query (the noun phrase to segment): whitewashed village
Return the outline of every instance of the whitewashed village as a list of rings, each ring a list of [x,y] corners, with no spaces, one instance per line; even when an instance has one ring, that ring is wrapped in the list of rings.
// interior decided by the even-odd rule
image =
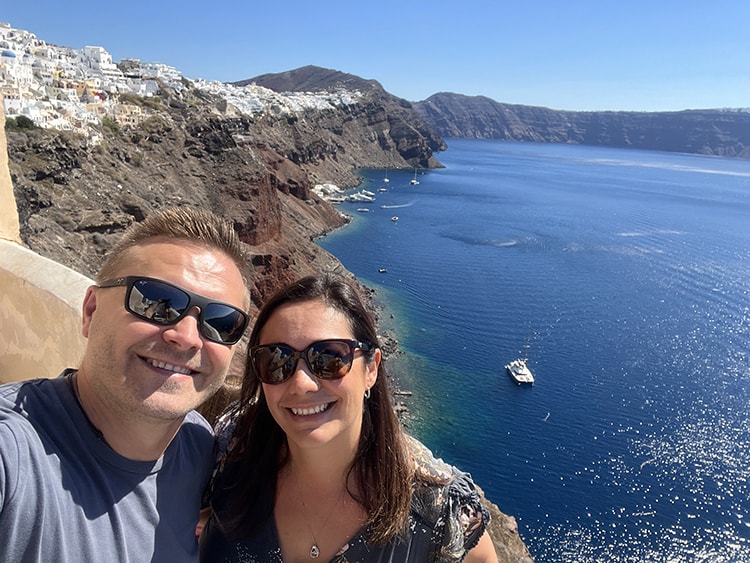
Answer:
[[[79,49],[49,44],[29,31],[13,28],[10,23],[0,23],[0,86],[6,118],[27,117],[38,127],[70,131],[86,136],[93,143],[98,143],[98,134],[92,125],[99,126],[104,118],[113,120],[121,127],[136,126],[150,115],[148,105],[130,103],[127,96],[154,97],[165,86],[180,91],[188,87],[197,88],[222,97],[238,112],[252,116],[267,113],[280,116],[292,115],[308,109],[322,110],[356,103],[361,94],[348,90],[320,93],[280,93],[252,84],[240,87],[225,83],[184,77],[177,69],[166,64],[144,62],[137,59],[124,59],[115,64],[106,49],[100,46],[86,46]],[[336,199],[339,191],[335,184],[316,185],[316,192],[327,199]]]

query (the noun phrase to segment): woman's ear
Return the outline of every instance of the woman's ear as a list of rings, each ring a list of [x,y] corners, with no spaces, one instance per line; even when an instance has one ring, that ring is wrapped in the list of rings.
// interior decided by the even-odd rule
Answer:
[[[382,359],[381,350],[378,348],[376,348],[372,359],[367,363],[367,367],[366,384],[368,389],[372,387],[375,383],[377,379],[379,365]]]

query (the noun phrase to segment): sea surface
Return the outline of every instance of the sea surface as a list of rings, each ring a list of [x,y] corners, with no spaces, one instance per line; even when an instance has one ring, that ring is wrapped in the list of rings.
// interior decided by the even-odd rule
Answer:
[[[354,217],[350,225],[318,241],[362,281],[375,288],[383,306],[383,328],[396,336],[404,353],[389,364],[404,388],[415,392],[407,401],[411,415],[407,428],[443,458],[470,472],[490,500],[517,519],[521,536],[538,562],[750,562],[750,161],[693,155],[562,145],[448,139],[449,150],[437,156],[446,168],[418,173],[419,185],[410,185],[414,170],[390,171],[362,170],[363,188],[376,192],[375,203],[343,203],[340,210]],[[537,381],[532,387],[515,385],[503,367],[508,361],[526,354]]]

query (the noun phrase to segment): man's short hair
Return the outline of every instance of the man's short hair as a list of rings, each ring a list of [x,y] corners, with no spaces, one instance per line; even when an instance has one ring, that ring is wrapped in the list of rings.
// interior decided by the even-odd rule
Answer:
[[[247,270],[248,261],[242,244],[231,222],[207,210],[190,207],[162,208],[152,213],[143,221],[130,226],[108,256],[96,276],[97,283],[117,276],[125,266],[129,249],[160,239],[172,241],[180,240],[222,252],[231,258],[241,273],[246,289],[250,287]]]

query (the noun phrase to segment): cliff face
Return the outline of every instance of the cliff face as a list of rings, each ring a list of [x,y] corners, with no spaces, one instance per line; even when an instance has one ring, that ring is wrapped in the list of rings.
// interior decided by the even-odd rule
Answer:
[[[305,273],[339,267],[338,262],[310,240],[345,223],[347,219],[311,191],[312,184],[328,182],[351,188],[357,184],[356,168],[365,166],[382,167],[439,166],[432,156],[433,147],[442,148],[442,140],[431,133],[426,138],[415,127],[406,127],[406,110],[391,112],[392,101],[370,94],[360,103],[330,111],[307,110],[292,117],[267,114],[251,117],[238,112],[224,100],[194,89],[180,93],[164,90],[161,110],[135,128],[121,129],[112,124],[101,128],[101,138],[92,140],[68,133],[37,129],[8,132],[9,165],[19,212],[22,241],[35,251],[91,277],[116,238],[132,221],[144,218],[150,210],[167,205],[200,205],[232,219],[244,242],[251,246],[257,274],[252,300],[259,304],[270,289]]]
[[[312,66],[307,66],[282,73],[264,75],[234,83],[238,86],[253,84],[278,92],[319,92],[339,90],[355,91],[363,95],[362,101],[351,108],[342,121],[339,116],[328,113],[318,113],[306,117],[295,124],[297,128],[308,129],[318,134],[331,132],[349,141],[336,149],[354,153],[365,148],[364,158],[377,158],[381,166],[431,168],[441,166],[432,153],[445,150],[447,146],[441,137],[417,115],[411,103],[386,92],[377,81],[365,79],[339,71]],[[366,131],[358,128],[358,123],[367,123]]]
[[[21,223],[21,238],[32,250],[92,277],[103,258],[124,228],[135,220],[141,220],[153,209],[168,205],[193,205],[209,208],[233,221],[243,240],[251,246],[258,283],[252,292],[254,303],[263,300],[266,273],[274,271],[280,283],[315,268],[316,264],[294,259],[294,250],[279,252],[274,247],[297,249],[308,245],[317,249],[309,237],[344,224],[344,218],[310,191],[309,181],[302,170],[267,147],[250,150],[239,146],[227,129],[237,125],[233,120],[223,121],[203,115],[185,123],[181,115],[168,113],[148,124],[148,132],[105,132],[101,144],[93,144],[79,137],[43,130],[8,133],[10,170]],[[285,208],[292,205],[303,206],[305,213],[304,228],[282,229]],[[336,261],[321,250],[311,252],[318,267],[328,267]],[[279,260],[287,264],[287,268],[278,269]]]
[[[448,93],[438,93],[424,101],[413,104],[415,111],[442,136],[581,144],[750,158],[750,112],[731,110],[695,110],[675,112],[582,112],[560,111],[539,107],[503,104],[485,97],[472,97]]]

